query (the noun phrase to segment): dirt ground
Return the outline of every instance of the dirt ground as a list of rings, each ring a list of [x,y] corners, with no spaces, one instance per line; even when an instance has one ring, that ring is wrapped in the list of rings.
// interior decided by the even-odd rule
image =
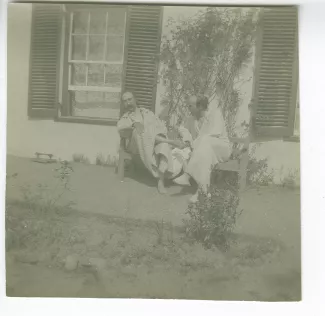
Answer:
[[[301,300],[300,223],[300,191],[274,187],[249,189],[241,195],[241,203],[244,210],[239,220],[230,250],[224,253],[216,249],[205,250],[201,245],[188,242],[184,237],[181,224],[185,216],[187,197],[176,187],[168,188],[168,196],[160,196],[153,185],[141,180],[128,179],[123,183],[119,183],[113,170],[98,166],[73,165],[74,171],[71,180],[71,190],[54,211],[39,207],[26,201],[21,194],[22,187],[28,183],[35,192],[40,184],[47,186],[50,193],[55,191],[53,176],[54,165],[37,164],[27,159],[8,157],[7,174],[18,173],[17,178],[8,180],[6,213],[7,249],[6,257],[7,269],[7,295],[31,297],[103,297],[229,300],[296,301]],[[74,201],[73,210],[65,208],[67,201]]]

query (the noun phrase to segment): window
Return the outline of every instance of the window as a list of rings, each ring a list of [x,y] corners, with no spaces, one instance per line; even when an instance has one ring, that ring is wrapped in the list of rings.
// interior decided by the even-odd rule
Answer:
[[[32,119],[51,119],[70,122],[98,124],[115,124],[123,111],[121,100],[121,94],[123,90],[133,91],[140,106],[149,108],[154,111],[156,96],[158,65],[157,55],[160,49],[162,14],[162,7],[158,6],[92,5],[81,5],[33,4],[30,73],[30,83],[28,115]]]
[[[126,16],[126,12],[125,8],[111,8],[104,10],[96,10],[90,11],[81,10],[79,11],[75,10],[69,13],[69,34],[68,61],[69,73],[68,92],[70,95],[70,107],[69,111],[71,116],[117,119],[119,118],[122,83],[122,77],[124,58]]]

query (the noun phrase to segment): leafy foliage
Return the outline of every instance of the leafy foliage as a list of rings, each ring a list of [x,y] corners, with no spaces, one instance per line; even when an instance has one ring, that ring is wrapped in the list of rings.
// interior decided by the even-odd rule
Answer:
[[[241,212],[239,212],[239,196],[231,190],[227,189],[223,189],[211,188],[209,193],[200,192],[197,203],[190,203],[186,212],[189,217],[185,222],[187,236],[209,248],[214,245],[223,249],[227,249],[229,246],[230,237],[236,225],[237,219]]]
[[[160,58],[161,63],[160,78],[165,87],[166,91],[162,99],[162,104],[167,110],[164,118],[169,128],[178,123],[183,115],[189,114],[185,100],[188,95],[202,93],[208,96],[211,102],[217,95],[229,132],[233,129],[238,108],[241,101],[239,90],[239,86],[244,80],[241,76],[241,71],[248,64],[252,57],[256,29],[258,21],[258,9],[220,8],[209,8],[205,10],[190,18],[177,22],[171,18],[167,25],[171,30],[171,37],[163,37]]]
[[[100,153],[96,155],[96,165],[110,167],[116,167],[118,163],[116,157],[108,155],[107,157],[104,157],[104,155]]]
[[[249,154],[249,160],[247,168],[247,182],[249,185],[266,186],[270,185],[270,184],[274,183],[274,170],[269,168],[268,162],[268,158],[259,159],[255,157],[256,149],[258,148],[259,144],[254,144]]]
[[[73,154],[72,161],[73,159],[73,162],[88,164],[90,164],[90,160],[83,154]]]
[[[290,169],[288,173],[284,176],[281,178],[280,183],[281,181],[281,186],[287,188],[291,189],[295,189],[300,187],[300,173],[299,169]],[[285,168],[281,168],[281,172],[283,175],[283,169]]]
[[[274,184],[274,180],[275,174],[273,169],[269,166],[268,162],[268,158],[263,158],[261,159],[255,156],[256,151],[260,144],[260,143],[252,145],[249,154],[249,159],[247,169],[247,185],[252,186],[268,186]],[[225,185],[229,188],[238,188],[238,172],[233,172],[218,170],[214,170],[215,175],[214,175],[213,179],[218,177],[222,180],[215,184],[219,187]]]

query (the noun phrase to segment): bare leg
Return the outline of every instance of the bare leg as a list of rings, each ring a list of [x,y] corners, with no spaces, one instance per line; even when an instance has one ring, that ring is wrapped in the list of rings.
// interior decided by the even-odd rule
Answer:
[[[176,184],[183,186],[191,186],[190,181],[190,175],[186,173],[187,167],[187,162],[185,159],[183,162],[183,170],[185,171],[184,174],[177,178],[173,180]]]
[[[190,181],[189,183],[190,177],[187,173],[184,173],[184,174],[177,178],[173,180],[176,184],[183,186],[190,186]]]
[[[199,191],[198,189],[195,194],[190,197],[189,202],[192,203],[196,203],[198,201],[198,197]]]
[[[198,201],[198,198],[200,190],[204,192],[202,193],[207,193],[208,191],[207,192],[207,187],[202,185],[198,185],[198,186],[197,190],[193,196],[192,195],[189,201],[192,203],[194,203]]]
[[[165,176],[165,172],[167,171],[168,165],[167,159],[164,156],[160,155],[159,166],[159,172],[158,187],[158,192],[162,194],[166,194],[167,192],[164,184]]]

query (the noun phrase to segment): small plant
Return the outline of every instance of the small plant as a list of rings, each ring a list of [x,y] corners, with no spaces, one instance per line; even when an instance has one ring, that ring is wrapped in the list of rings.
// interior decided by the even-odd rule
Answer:
[[[105,164],[105,159],[103,155],[101,154],[97,154],[96,159],[96,165],[104,166]]]
[[[247,180],[248,184],[253,185],[263,186],[267,186],[273,183],[274,181],[274,170],[269,168],[267,159],[261,159],[259,160],[254,157],[250,157],[247,170]]]
[[[290,169],[287,175],[286,175],[282,178],[281,179],[281,185],[284,187],[288,188],[293,189],[299,186],[299,170],[297,169]],[[282,169],[283,171],[283,168]]]
[[[214,245],[225,250],[229,248],[231,235],[236,225],[237,219],[241,212],[238,208],[239,204],[239,200],[238,195],[231,190],[227,189],[222,189],[210,188],[209,193],[200,192],[198,202],[189,204],[186,214],[189,216],[189,220],[184,220],[186,235],[192,239],[203,244],[205,247],[209,248]]]
[[[79,163],[90,164],[90,162],[88,158],[83,154],[73,154],[73,158],[72,156],[73,161]]]
[[[37,206],[43,211],[49,212],[48,211],[56,209],[60,201],[67,192],[70,191],[70,177],[73,170],[68,161],[60,161],[60,166],[54,170],[54,176],[57,180],[56,186],[54,188],[50,188],[45,184],[38,184],[37,188],[33,188],[29,185],[22,186],[21,190],[23,198],[29,209],[29,210],[33,211]],[[70,202],[67,206],[68,207],[72,206]]]
[[[162,218],[161,221],[155,221],[154,224],[154,228],[156,237],[156,241],[157,245],[167,245],[172,246],[175,244],[174,231],[174,227],[171,221],[167,222],[165,222]]]
[[[98,154],[96,157],[96,165],[103,166],[112,167],[116,167],[117,163],[117,159],[116,158],[109,155],[108,155],[106,159],[102,154]]]
[[[172,223],[173,222],[169,222],[169,232],[167,236],[167,240],[170,245],[174,245],[175,244],[174,233],[174,227]]]
[[[163,243],[164,237],[164,222],[162,218],[161,222],[157,221],[155,221],[155,231],[157,238],[157,244],[159,245]]]
[[[73,168],[70,165],[68,161],[64,160],[65,161],[60,161],[60,166],[54,170],[56,173],[56,178],[58,178],[63,185],[65,190],[70,190],[69,186],[70,182],[71,173],[73,172]]]
[[[113,156],[108,156],[106,160],[106,165],[112,167],[116,167],[117,165],[118,160],[117,157]]]
[[[249,162],[247,168],[247,183],[250,185],[267,186],[273,183],[274,183],[274,170],[269,168],[268,162],[268,158],[261,159],[257,159],[255,156],[256,149],[258,148],[259,144],[255,144],[251,150],[250,154],[249,155]]]

